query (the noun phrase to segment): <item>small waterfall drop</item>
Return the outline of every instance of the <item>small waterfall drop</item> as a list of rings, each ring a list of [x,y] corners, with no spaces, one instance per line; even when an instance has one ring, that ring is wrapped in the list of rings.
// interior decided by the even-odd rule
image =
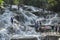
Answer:
[[[9,10],[10,9],[5,8],[5,12],[1,15],[0,16],[0,40],[11,40],[11,37],[14,36],[21,35],[19,36],[24,36],[31,35],[29,36],[34,35],[38,38],[38,40],[40,40],[39,37],[40,37],[40,33],[35,31],[35,28],[29,26],[27,25],[32,25],[33,24],[34,26],[35,22],[35,21],[39,21],[42,20],[40,21],[44,20],[46,21],[42,22],[42,24],[48,25],[51,24],[52,20],[58,16],[56,13],[55,16],[51,18],[51,16],[48,17],[47,15],[48,18],[40,17],[39,17],[32,13],[34,12],[38,12],[41,13],[42,12],[44,13],[43,14],[49,12],[45,10],[44,12],[43,11],[43,9],[38,8],[31,6],[24,5],[26,6],[24,6],[19,8],[19,11],[17,13]],[[14,21],[12,25],[11,21],[11,17],[14,17],[13,21]],[[19,15],[19,21],[16,19],[18,18],[14,16],[16,15]],[[13,4],[12,7],[13,5],[12,9],[15,8],[17,9],[17,7],[13,7],[15,6]],[[29,10],[30,10],[30,11],[29,12]],[[42,15],[42,16],[43,16],[44,15]],[[45,20],[45,19],[46,19],[47,20]],[[44,22],[45,22],[46,23],[44,23]],[[37,35],[38,36],[36,36],[36,35]]]

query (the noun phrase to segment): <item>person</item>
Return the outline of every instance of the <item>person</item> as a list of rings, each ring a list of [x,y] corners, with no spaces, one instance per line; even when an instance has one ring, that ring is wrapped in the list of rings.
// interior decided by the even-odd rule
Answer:
[[[41,21],[39,21],[39,28],[41,28],[42,24],[41,25]]]
[[[11,22],[13,25],[13,18],[11,16]]]
[[[42,25],[41,21],[39,21],[40,23],[40,27]]]
[[[38,21],[36,22],[35,23],[35,29],[38,33],[39,29],[38,31],[39,26],[38,22],[40,22]]]

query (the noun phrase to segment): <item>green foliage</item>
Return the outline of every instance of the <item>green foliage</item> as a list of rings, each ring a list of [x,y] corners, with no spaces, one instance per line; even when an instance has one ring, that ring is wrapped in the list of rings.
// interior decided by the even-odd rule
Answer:
[[[44,5],[45,7],[46,2],[47,4],[46,0],[24,0],[24,4],[29,5],[37,6],[38,7],[42,7]]]
[[[60,9],[60,0],[0,0],[0,8],[2,4],[3,6],[3,3],[5,3],[9,5],[9,4],[11,5],[15,4],[16,5],[20,4],[19,5],[21,4],[30,5],[42,8],[47,8],[52,10],[56,10],[55,11],[57,10],[55,9],[60,10],[59,7]]]
[[[19,4],[19,0],[14,0],[14,4],[18,5]]]
[[[0,6],[3,2],[3,0],[0,0]]]
[[[0,4],[2,1],[4,0],[0,0]]]
[[[21,4],[24,2],[21,0],[14,0],[14,4],[16,5]]]
[[[53,11],[60,11],[60,0],[24,0],[23,3],[27,5],[30,5],[42,8],[45,8],[46,10],[46,8]]]
[[[44,8],[56,5],[58,3],[54,0],[24,0],[24,2],[23,0],[24,4],[29,5],[31,5],[39,7]],[[28,3],[27,4],[27,2],[28,2]]]
[[[0,7],[3,8],[3,5],[4,1],[2,0],[0,0]]]
[[[48,2],[48,9],[53,11],[58,12],[60,11],[60,0],[47,0]]]
[[[52,6],[56,5],[57,3],[57,1],[53,0],[48,0],[49,5]]]

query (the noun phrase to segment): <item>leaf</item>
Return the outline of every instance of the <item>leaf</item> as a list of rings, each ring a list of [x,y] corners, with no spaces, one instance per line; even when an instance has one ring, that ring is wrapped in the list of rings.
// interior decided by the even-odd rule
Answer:
[[[17,4],[15,5],[19,4],[19,0],[14,0],[14,4]]]

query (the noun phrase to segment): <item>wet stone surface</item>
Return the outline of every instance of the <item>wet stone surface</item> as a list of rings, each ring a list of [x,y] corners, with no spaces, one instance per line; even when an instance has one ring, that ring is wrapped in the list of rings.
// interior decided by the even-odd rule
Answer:
[[[13,40],[37,40],[37,38],[21,38],[19,39],[10,39]]]

